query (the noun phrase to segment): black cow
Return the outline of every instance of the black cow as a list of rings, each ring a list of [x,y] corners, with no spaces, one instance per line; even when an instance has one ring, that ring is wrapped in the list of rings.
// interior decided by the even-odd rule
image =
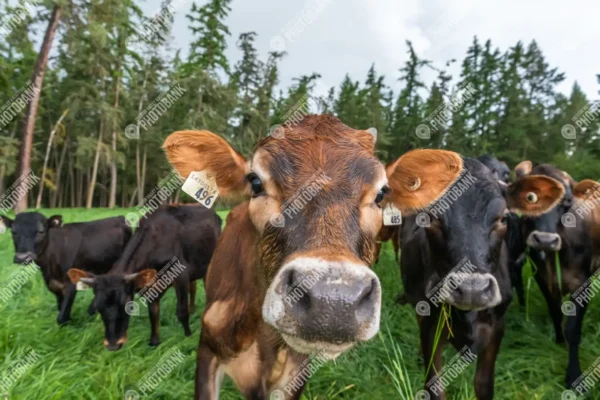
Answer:
[[[525,246],[521,233],[519,216],[514,213],[510,213],[507,217],[507,232],[505,239],[508,249],[508,259],[509,267],[508,267],[512,285],[515,288],[520,306],[525,306],[525,298],[522,277],[522,270],[524,258]],[[500,161],[495,157],[487,154],[479,157],[478,160],[491,170],[494,175],[498,180],[508,184],[510,180],[510,170],[505,162]]]
[[[499,160],[495,157],[487,154],[478,157],[478,160],[491,170],[497,180],[503,181],[504,183],[508,184],[510,180],[510,170],[507,164]]]
[[[221,220],[215,212],[200,205],[169,205],[161,207],[142,221],[121,257],[107,274],[97,276],[88,272],[75,269],[69,270],[69,276],[74,283],[81,281],[93,287],[94,293],[94,305],[101,314],[105,328],[105,345],[108,350],[118,350],[126,341],[126,336],[133,305],[134,292],[144,289],[142,303],[148,306],[152,329],[150,346],[157,346],[160,342],[158,333],[159,325],[160,299],[168,286],[174,285],[177,297],[177,317],[183,326],[186,336],[192,335],[189,325],[190,308],[194,313],[196,280],[205,278],[206,271],[221,232]]]
[[[512,296],[507,266],[507,248],[505,239],[509,209],[538,215],[554,205],[554,197],[562,196],[562,186],[553,179],[545,177],[526,177],[510,185],[500,184],[496,176],[478,160],[464,158],[465,173],[439,201],[422,213],[405,219],[401,227],[401,272],[407,301],[417,308],[421,343],[426,370],[425,389],[434,400],[445,396],[438,374],[441,369],[441,355],[448,336],[448,327],[444,326],[438,346],[434,348],[436,329],[443,302],[447,302],[450,306],[452,336],[449,340],[457,350],[467,349],[478,356],[475,383],[475,392],[478,399],[492,399],[494,390],[494,374],[495,362],[504,332],[504,315]],[[545,197],[541,193],[551,193]]]
[[[537,267],[535,278],[547,303],[550,316],[553,322],[557,344],[568,341],[569,359],[565,379],[567,388],[571,386],[581,374],[578,352],[584,315],[586,310],[587,302],[571,297],[574,310],[569,310],[563,337],[562,327],[563,313],[561,309],[562,297],[567,294],[573,295],[591,276],[597,266],[593,266],[594,252],[600,252],[598,210],[589,213],[575,204],[582,200],[589,200],[600,193],[597,183],[587,180],[578,183],[563,171],[549,164],[544,164],[534,167],[530,161],[524,161],[515,168],[516,176],[548,176],[560,181],[566,194],[551,211],[540,216],[523,216],[522,221],[522,236],[530,250],[530,257]],[[559,288],[555,257],[558,251],[562,288]],[[592,204],[591,208],[598,204],[597,198]]]
[[[6,217],[2,217],[4,224],[11,229],[15,250],[14,263],[23,265],[34,261],[41,269],[46,286],[54,293],[57,299],[59,314],[56,323],[63,325],[69,321],[71,310],[76,294],[76,286],[68,279],[67,272],[70,268],[77,268],[99,274],[107,272],[121,255],[132,234],[131,228],[127,225],[123,217],[115,217],[88,222],[63,224],[61,215],[56,215],[47,219],[38,212],[19,213],[14,221]],[[92,304],[88,310],[91,316],[95,311]]]

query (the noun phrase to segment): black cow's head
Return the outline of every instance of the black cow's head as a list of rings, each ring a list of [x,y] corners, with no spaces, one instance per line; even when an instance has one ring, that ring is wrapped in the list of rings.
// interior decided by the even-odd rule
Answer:
[[[146,269],[139,272],[125,275],[111,274],[97,276],[89,272],[72,268],[68,272],[69,279],[75,284],[80,281],[92,287],[94,294],[94,306],[101,315],[105,329],[104,345],[107,349],[112,351],[120,349],[127,342],[127,332],[135,291],[153,281],[156,275],[156,271],[152,269]]]
[[[44,251],[48,243],[48,230],[62,227],[62,216],[58,215],[53,216],[47,219],[41,214],[37,212],[18,213],[14,221],[5,216],[0,217],[7,228],[11,229],[15,250],[14,263],[19,264],[26,264],[36,260],[39,255]]]
[[[586,192],[597,193],[592,189],[588,189],[597,183],[587,180],[577,183],[565,172],[549,164],[543,164],[533,167],[531,161],[523,161],[515,169],[517,176],[529,176],[538,175],[550,177],[560,182],[566,194],[558,201],[556,206],[542,215],[532,216],[525,215],[522,219],[523,234],[526,239],[526,244],[540,254],[547,252],[559,252],[566,248],[573,248],[585,246],[589,240],[588,233],[589,226],[586,222],[588,211],[574,204],[579,200],[586,200]],[[587,195],[592,201],[594,196]]]
[[[507,271],[505,266],[507,254],[504,240],[507,230],[507,218],[510,210],[534,215],[538,215],[553,207],[564,192],[561,184],[552,178],[544,177],[525,177],[510,185],[498,181],[497,176],[477,160],[466,158],[464,162],[466,174],[458,180],[442,199],[428,209],[426,219],[429,223],[424,225],[433,263],[436,269],[426,288],[428,292],[437,285],[447,301],[458,308],[466,310],[478,310],[493,307],[501,303],[511,290]],[[419,215],[416,220],[419,225]]]
[[[510,180],[510,170],[507,164],[497,159],[497,158],[488,154],[481,156],[477,159],[491,170],[494,177],[498,180],[508,184]]]

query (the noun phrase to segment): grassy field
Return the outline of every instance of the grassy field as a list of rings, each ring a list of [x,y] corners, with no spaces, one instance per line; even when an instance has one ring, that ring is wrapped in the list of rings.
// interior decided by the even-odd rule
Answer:
[[[100,316],[88,317],[87,308],[92,299],[91,291],[78,292],[73,309],[71,324],[59,328],[55,322],[57,314],[55,298],[46,288],[38,271],[7,303],[0,301],[0,378],[17,361],[24,350],[31,347],[39,357],[11,387],[8,394],[8,399],[123,399],[127,390],[137,390],[138,381],[156,365],[164,354],[177,349],[187,356],[147,397],[159,399],[188,399],[193,397],[196,346],[199,338],[200,314],[204,307],[204,293],[202,284],[198,284],[197,311],[191,321],[193,336],[186,338],[176,317],[174,291],[170,290],[163,299],[161,317],[161,345],[154,350],[148,346],[150,330],[147,312],[142,309],[140,316],[132,317],[127,344],[119,352],[107,352],[103,346],[103,326]],[[382,329],[378,337],[319,369],[310,380],[304,392],[304,399],[391,399],[412,398],[423,385],[423,364],[420,360],[418,334],[414,310],[410,306],[397,306],[393,299],[401,288],[398,268],[394,261],[390,245],[386,243],[379,265],[374,269],[381,279],[383,290]],[[508,311],[506,333],[496,365],[496,399],[560,399],[567,360],[567,347],[553,343],[554,336],[543,299],[535,283],[531,289],[530,321],[515,302]],[[594,299],[586,314],[581,349],[582,370],[586,370],[600,355],[600,303]],[[0,234],[0,289],[21,267],[11,264],[14,251],[10,233]],[[87,221],[115,215],[124,215],[128,210],[69,210],[45,210],[44,215],[63,214],[64,222]],[[472,384],[475,368],[471,364],[447,389],[449,399],[474,399]],[[226,379],[221,399],[241,399],[230,381]],[[445,353],[447,360],[456,353],[448,347]],[[404,382],[408,388],[400,390],[395,382]],[[600,398],[598,390],[593,398]]]

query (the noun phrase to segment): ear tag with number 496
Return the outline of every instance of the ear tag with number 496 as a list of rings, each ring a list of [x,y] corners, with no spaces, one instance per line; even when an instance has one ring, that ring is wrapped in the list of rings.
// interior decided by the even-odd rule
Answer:
[[[76,285],[76,289],[77,291],[81,291],[90,289],[90,286],[81,281],[78,281]]]
[[[182,190],[194,198],[203,205],[208,208],[211,208],[218,196],[219,192],[214,177],[206,171],[192,171],[182,186]]]
[[[384,208],[383,213],[383,225],[388,226],[400,225],[402,222],[401,211],[392,204],[390,203]]]

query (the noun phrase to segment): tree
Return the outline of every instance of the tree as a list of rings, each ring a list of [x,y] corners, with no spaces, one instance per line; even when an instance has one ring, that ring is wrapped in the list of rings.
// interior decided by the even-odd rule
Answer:
[[[27,106],[23,124],[18,162],[17,173],[20,176],[25,176],[31,168],[31,155],[35,123],[39,101],[47,63],[54,36],[59,24],[61,15],[61,7],[57,4],[53,8],[42,43],[35,66],[31,82],[33,95]],[[15,207],[16,212],[24,211],[27,207],[28,201],[27,196],[21,196]],[[24,187],[25,182],[21,183]]]

